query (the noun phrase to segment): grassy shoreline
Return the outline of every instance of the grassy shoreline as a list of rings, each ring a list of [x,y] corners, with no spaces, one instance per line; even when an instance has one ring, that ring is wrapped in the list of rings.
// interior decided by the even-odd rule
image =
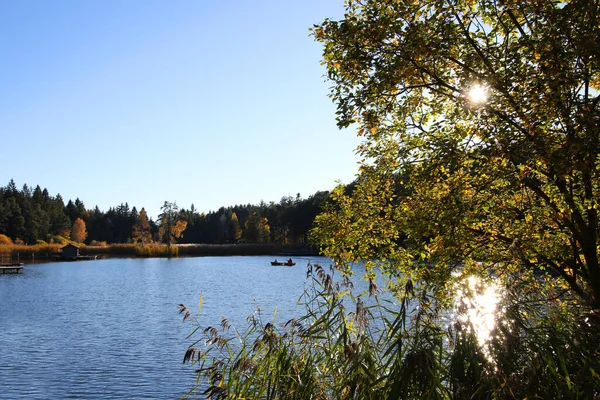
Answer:
[[[166,245],[153,243],[148,245],[132,244],[111,244],[104,246],[98,246],[80,245],[80,254],[87,256],[120,257],[166,257],[189,256],[232,256],[255,255],[280,255],[293,256],[308,255],[315,256],[319,253],[314,249],[303,244],[280,244],[276,243],[256,244],[249,243],[237,244],[199,244],[171,245],[170,252]],[[59,254],[63,244],[49,244],[23,245],[11,244],[9,245],[0,245],[0,252],[4,262],[19,260],[52,259],[52,254]]]

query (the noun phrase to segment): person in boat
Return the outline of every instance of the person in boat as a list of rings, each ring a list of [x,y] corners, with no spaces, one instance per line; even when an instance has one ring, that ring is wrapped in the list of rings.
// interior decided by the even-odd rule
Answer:
[[[274,261],[276,263],[278,263],[277,257]]]
[[[289,264],[293,264],[293,262],[291,258],[289,259],[288,259],[287,263]]]

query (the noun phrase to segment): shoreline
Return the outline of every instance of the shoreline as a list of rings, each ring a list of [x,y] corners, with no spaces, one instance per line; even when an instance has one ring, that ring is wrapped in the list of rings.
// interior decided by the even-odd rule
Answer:
[[[151,258],[219,256],[237,256],[270,255],[295,257],[300,256],[320,256],[319,252],[314,247],[302,244],[254,243],[226,244],[180,244],[172,245],[169,253],[166,245],[153,243],[143,246],[139,244],[112,244],[104,246],[91,246],[83,245],[79,246],[81,256],[89,257],[108,258],[128,257],[139,258]],[[12,245],[0,246],[0,256],[3,262],[42,262],[47,261],[52,263],[59,254],[63,245],[50,244],[46,245]]]

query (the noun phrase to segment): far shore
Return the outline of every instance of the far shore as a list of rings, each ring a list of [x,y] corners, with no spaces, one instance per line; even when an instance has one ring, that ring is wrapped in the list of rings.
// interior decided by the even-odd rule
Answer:
[[[116,257],[151,257],[224,256],[265,255],[296,256],[319,256],[318,250],[313,247],[303,244],[253,243],[223,244],[173,244],[170,249],[164,244],[153,243],[144,245],[138,244],[110,244],[103,246],[78,245],[81,256]],[[0,263],[15,261],[26,262],[51,260],[60,254],[63,244],[38,244],[34,245],[0,245]]]

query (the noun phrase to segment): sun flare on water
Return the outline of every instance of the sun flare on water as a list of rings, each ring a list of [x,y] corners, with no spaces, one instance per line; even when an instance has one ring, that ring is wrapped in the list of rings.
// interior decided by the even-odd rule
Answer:
[[[503,317],[504,312],[500,306],[500,301],[504,294],[501,286],[492,282],[486,282],[475,276],[470,276],[457,284],[454,305],[456,315],[455,320],[468,328],[473,330],[478,343],[484,353],[489,359],[489,355],[486,349],[486,345],[492,338],[496,325]]]

